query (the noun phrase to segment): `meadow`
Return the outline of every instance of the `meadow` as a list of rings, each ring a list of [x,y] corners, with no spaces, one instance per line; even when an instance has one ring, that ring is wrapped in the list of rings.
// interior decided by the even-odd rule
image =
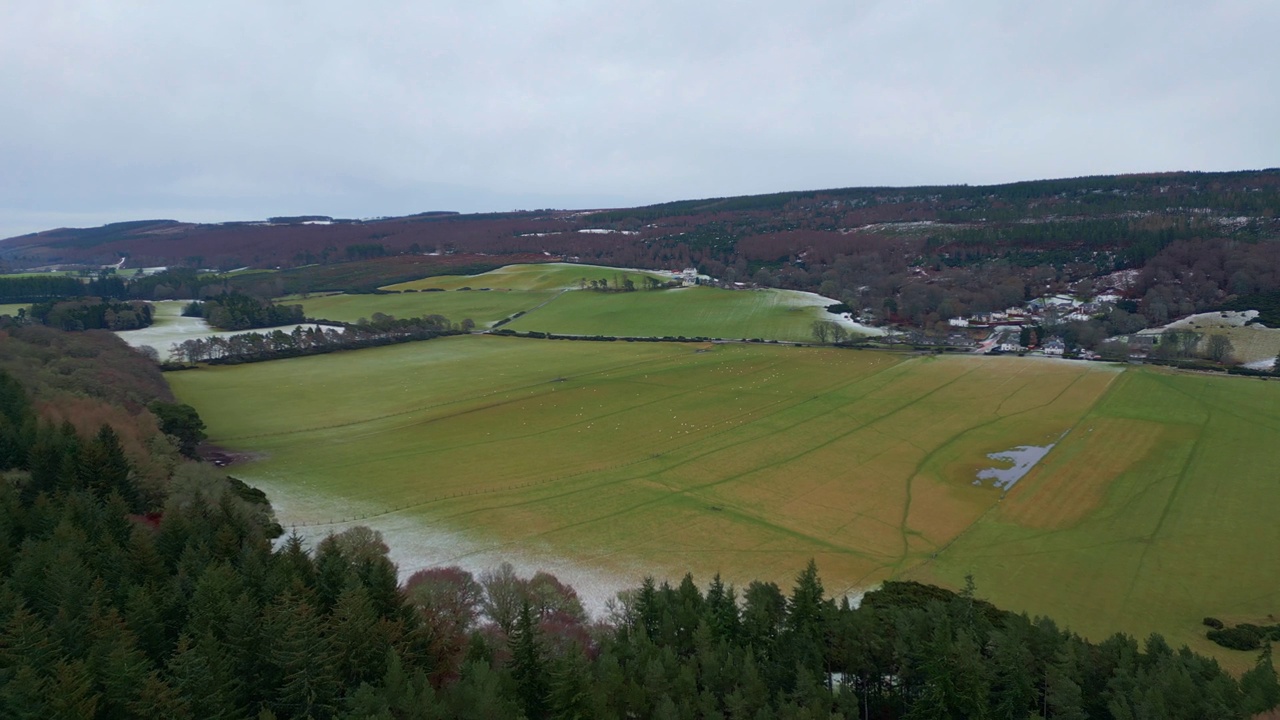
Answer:
[[[709,337],[731,339],[751,338],[801,342],[813,342],[812,323],[820,319],[834,319],[812,295],[776,289],[730,290],[700,286],[653,292],[611,293],[581,292],[566,293],[545,306],[512,322],[508,327],[517,331],[537,331],[561,334],[590,335]]]
[[[392,294],[289,296],[278,301],[303,304],[307,316],[350,323],[379,312],[397,317],[438,314],[457,322],[470,317],[479,328],[490,328],[503,319],[514,318],[508,329],[574,335],[607,335],[633,337],[704,337],[724,339],[755,339],[812,342],[812,323],[819,319],[836,319],[822,308],[833,301],[808,293],[774,289],[734,290],[706,287],[645,290],[648,277],[665,283],[670,277],[663,274],[578,264],[547,263],[509,266],[473,276],[437,276],[383,287]],[[600,292],[587,289],[592,281],[606,281],[613,288],[629,279],[638,290],[630,292]]]
[[[540,263],[536,264],[508,265],[488,272],[475,275],[432,276],[413,281],[388,285],[381,288],[392,292],[433,289],[454,290],[466,287],[474,289],[486,288],[513,291],[554,291],[580,288],[584,282],[607,280],[613,286],[629,278],[638,287],[642,287],[644,278],[649,277],[664,281],[669,280],[669,274],[600,266],[565,263]]]
[[[1271,623],[1280,606],[1280,579],[1273,555],[1280,544],[1280,482],[1276,474],[1280,456],[1275,440],[1280,430],[1280,383],[1139,369],[1126,371],[1039,466],[983,518],[936,557],[907,575],[955,586],[970,572],[985,592],[1011,607],[1054,614],[1083,634],[1097,637],[1118,628],[1139,636],[1158,630],[1174,641],[1222,657],[1237,670],[1249,664],[1250,654],[1227,652],[1203,639],[1202,619],[1209,615],[1230,622]]]
[[[544,564],[557,560],[624,586],[646,573],[772,579],[785,585],[810,557],[817,559],[829,592],[855,593],[887,578],[913,578],[958,587],[972,573],[983,596],[1012,609],[1048,614],[1093,638],[1121,630],[1140,636],[1155,631],[1242,666],[1253,660],[1203,641],[1201,617],[1262,620],[1280,604],[1271,550],[1280,542],[1273,468],[1280,464],[1280,383],[1074,362],[981,356],[909,356],[877,352],[751,345],[574,342],[471,336],[325,356],[172,374],[168,378],[179,397],[200,409],[214,441],[257,458],[233,472],[271,492],[285,524],[322,531],[358,522],[424,537],[419,556],[398,558],[407,570],[444,561],[480,566],[496,557],[522,557]],[[1057,442],[1055,449],[1008,493],[974,480],[993,452]]]
[[[434,314],[441,315],[456,323],[469,318],[480,328],[486,328],[518,312],[527,311],[553,298],[557,292],[549,290],[533,291],[494,290],[486,291],[467,291],[454,290],[446,292],[403,292],[391,294],[341,294],[283,297],[276,302],[302,305],[307,317],[342,322],[356,322],[361,318],[370,318],[376,312],[400,318],[419,317]]]

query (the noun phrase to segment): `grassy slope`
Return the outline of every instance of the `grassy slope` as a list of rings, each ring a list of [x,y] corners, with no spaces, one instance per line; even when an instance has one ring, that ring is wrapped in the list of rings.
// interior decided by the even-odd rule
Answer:
[[[397,291],[436,288],[455,290],[462,287],[502,289],[520,291],[543,291],[578,288],[581,280],[608,280],[612,285],[616,279],[630,278],[639,288],[645,275],[667,280],[658,274],[639,271],[626,271],[609,267],[563,263],[546,263],[526,265],[511,265],[478,275],[462,276],[439,276],[385,286],[386,290]]]
[[[7,315],[16,316],[20,309],[28,309],[31,307],[31,303],[18,303],[16,304],[0,304],[0,315]]]
[[[1280,385],[1247,379],[1168,374],[1152,370],[1128,371],[1034,475],[1025,480],[1005,502],[917,574],[921,577],[955,584],[972,571],[979,587],[1006,607],[1051,613],[1083,633],[1096,636],[1121,628],[1140,636],[1156,630],[1205,652],[1224,653],[1203,639],[1201,617],[1212,615],[1227,620],[1264,620],[1280,603],[1273,553],[1280,544],[1276,473],[1280,455],[1274,439],[1280,430]],[[1253,658],[1227,653],[1229,665],[1244,667]]]
[[[1280,538],[1274,480],[1280,447],[1269,441],[1280,428],[1280,384],[1013,358],[956,357],[907,359],[882,353],[776,347],[564,342],[462,337],[374,350],[170,375],[177,394],[201,409],[217,442],[268,456],[237,471],[288,500],[286,522],[318,522],[385,513],[469,533],[511,553],[539,546],[633,579],[640,571],[723,573],[738,582],[757,576],[786,582],[809,557],[817,558],[829,590],[840,592],[890,577],[915,577],[957,585],[971,571],[982,594],[1003,605],[1049,614],[1086,634],[1160,632],[1213,652],[1200,638],[1199,618],[1256,619],[1277,610],[1273,550]],[[1057,449],[1007,496],[970,482],[987,453],[1052,440],[1070,428]],[[1247,664],[1252,655],[1225,653],[1231,663]]]
[[[474,291],[462,291],[390,294],[386,295],[338,295],[314,296],[304,299],[297,297],[284,297],[277,302],[303,305],[306,316],[342,322],[354,322],[362,317],[367,318],[378,312],[402,318],[439,314],[455,322],[470,318],[480,327],[486,327],[517,312],[529,310],[554,296],[554,291],[515,291],[493,290],[488,292]]]
[[[550,263],[534,265],[516,265],[473,276],[439,276],[385,287],[393,291],[444,289],[450,291],[376,296],[335,296],[302,300],[309,316],[352,321],[379,311],[399,317],[422,313],[422,307],[455,320],[470,317],[483,327],[518,312],[537,309],[507,326],[516,331],[530,330],[577,335],[666,336],[773,339],[795,341],[812,341],[811,323],[825,315],[820,308],[798,302],[795,294],[785,291],[731,291],[702,287],[672,290],[605,293],[578,290],[584,280],[609,280],[611,284],[628,277],[640,288],[646,274],[590,265]],[[455,292],[462,287],[473,288],[470,293]]]
[[[704,287],[648,292],[617,293],[573,292],[562,295],[544,307],[510,324],[511,329],[585,335],[672,336],[728,338],[756,338],[812,342],[811,324],[825,314],[820,307],[796,305],[790,293],[775,291],[733,291]]]

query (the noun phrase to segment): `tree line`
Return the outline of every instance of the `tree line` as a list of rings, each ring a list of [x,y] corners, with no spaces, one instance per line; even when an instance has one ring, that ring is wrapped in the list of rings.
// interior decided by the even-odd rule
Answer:
[[[91,296],[120,299],[126,297],[125,282],[112,273],[102,272],[95,277],[84,279],[67,275],[50,273],[46,274],[6,277],[0,277],[0,303],[40,302],[52,299]]]
[[[401,319],[375,312],[373,319],[339,327],[314,325],[308,327],[299,325],[290,332],[278,329],[268,333],[249,332],[232,335],[190,339],[172,345],[169,351],[170,361],[178,363],[211,363],[218,364],[252,362],[325,353],[336,351],[431,339],[445,335],[466,333],[475,327],[469,319],[455,325],[440,315]]]
[[[40,302],[33,304],[25,317],[45,325],[67,331],[78,331],[99,329],[115,331],[140,329],[151,325],[154,318],[153,305],[142,301],[123,301],[106,298],[86,298]]]
[[[189,317],[202,317],[213,327],[232,331],[276,326],[303,322],[305,316],[302,305],[278,305],[268,300],[263,300],[238,292],[225,292],[201,301],[194,301],[185,307],[182,314]]]

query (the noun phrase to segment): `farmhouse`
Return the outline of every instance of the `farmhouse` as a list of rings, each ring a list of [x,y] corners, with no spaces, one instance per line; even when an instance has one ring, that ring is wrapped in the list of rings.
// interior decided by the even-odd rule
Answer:
[[[1159,345],[1161,336],[1164,332],[1164,328],[1148,328],[1128,336],[1129,345],[1133,348],[1138,349],[1150,349]]]
[[[1061,338],[1056,336],[1052,336],[1045,341],[1042,346],[1042,351],[1045,355],[1054,356],[1060,356],[1064,355],[1066,348],[1065,344]]]

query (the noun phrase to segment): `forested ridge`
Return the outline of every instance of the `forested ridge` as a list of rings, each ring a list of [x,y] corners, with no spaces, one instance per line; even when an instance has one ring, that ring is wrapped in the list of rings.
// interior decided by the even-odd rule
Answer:
[[[947,318],[1005,308],[1048,293],[1119,289],[1133,305],[1131,309],[1147,326],[1230,303],[1243,296],[1280,290],[1280,169],[1231,172],[1179,172],[1041,180],[989,186],[877,187],[843,188],[681,201],[637,208],[578,211],[551,210],[469,215],[438,213],[316,225],[288,217],[262,223],[186,224],[169,221],[120,224],[85,230],[61,229],[0,242],[0,262],[18,268],[61,262],[151,264],[227,270],[248,266],[281,271],[228,278],[166,276],[133,284],[129,298],[196,297],[233,288],[265,297],[322,290],[370,291],[394,282],[442,272],[476,272],[507,263],[561,259],[622,267],[677,269],[693,267],[724,282],[815,291],[875,319],[945,332]],[[1115,271],[1134,271],[1121,282],[1110,276]]]
[[[856,606],[826,596],[815,564],[801,570],[790,589],[759,581],[738,590],[712,578],[703,590],[688,576],[676,585],[651,581],[622,594],[605,618],[589,619],[572,589],[545,573],[523,579],[507,564],[475,577],[461,568],[426,569],[400,585],[386,546],[375,532],[358,527],[325,540],[310,552],[297,537],[281,538],[264,497],[212,468],[180,460],[179,446],[193,438],[165,437],[159,429],[198,431],[198,418],[172,408],[153,368],[114,375],[130,388],[73,387],[56,377],[22,369],[49,344],[81,354],[81,337],[105,346],[115,338],[27,328],[0,341],[0,389],[0,714],[8,718],[770,718],[1168,718],[1239,718],[1274,705],[1280,694],[1268,649],[1255,668],[1237,681],[1210,659],[1170,647],[1157,635],[1140,641],[1120,635],[1092,644],[1044,619],[1006,613],[985,602],[971,585],[958,593],[913,583],[887,583]],[[79,413],[71,420],[58,409],[84,402],[104,404],[126,402],[99,424]]]

